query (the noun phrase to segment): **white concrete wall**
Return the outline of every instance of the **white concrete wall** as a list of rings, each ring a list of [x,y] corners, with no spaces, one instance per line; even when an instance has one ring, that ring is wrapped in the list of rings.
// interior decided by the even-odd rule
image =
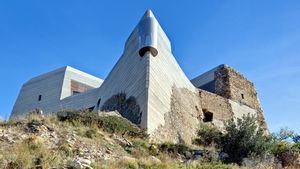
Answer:
[[[14,118],[29,112],[37,108],[43,110],[44,113],[48,113],[55,112],[65,109],[78,108],[86,108],[96,103],[94,99],[98,93],[93,89],[90,91],[73,96],[71,96],[71,79],[75,80],[79,82],[83,83],[95,88],[100,86],[103,80],[97,78],[75,69],[67,66],[39,76],[31,79],[22,86],[21,90],[13,108],[11,117]],[[42,96],[40,102],[38,99],[40,94]]]
[[[142,113],[142,120],[140,126],[146,128],[147,126],[146,122],[147,122],[146,116],[147,112],[147,71],[149,63],[149,57],[143,56],[145,57],[140,57],[138,52],[139,48],[138,34],[137,29],[135,29],[128,40],[132,44],[130,45],[127,44],[125,50],[123,54],[111,71],[101,86],[98,90],[98,95],[101,99],[100,107],[111,97],[119,93],[126,93],[127,97],[134,96],[141,109]]]
[[[91,75],[84,72],[78,70],[67,65],[64,78],[63,83],[61,95],[61,99],[63,99],[72,95],[71,90],[71,80],[74,80],[81,83],[85,84],[94,88],[99,88],[100,86],[103,82],[103,80]]]
[[[159,36],[158,41],[158,55],[155,57],[150,56],[149,75],[149,80],[148,103],[148,132],[151,133],[160,125],[164,125],[165,121],[164,120],[164,115],[171,110],[171,103],[172,89],[173,87],[182,88],[186,88],[190,90],[195,92],[196,90],[195,88],[186,76],[178,64],[171,52],[171,48],[170,43],[168,39],[160,26],[159,25],[158,32]]]
[[[46,111],[51,109],[51,107],[55,107],[56,102],[60,99],[61,87],[63,83],[63,80],[65,71],[65,67],[64,67],[37,77],[34,78],[25,83],[22,87],[18,97],[13,108],[11,117],[16,117],[23,114],[24,113],[34,110],[36,108],[41,108]],[[38,101],[39,94],[40,95],[42,95],[41,101]]]

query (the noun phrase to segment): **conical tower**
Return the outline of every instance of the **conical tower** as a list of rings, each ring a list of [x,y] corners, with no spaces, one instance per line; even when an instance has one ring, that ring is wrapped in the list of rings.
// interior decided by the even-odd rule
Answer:
[[[120,111],[122,115],[141,126],[139,127],[146,128],[150,134],[160,125],[164,125],[164,114],[170,111],[172,90],[173,87],[181,88],[185,88],[192,91],[196,90],[189,80],[183,72],[172,54],[170,41],[161,27],[151,10],[147,10],[136,27],[135,28],[126,42],[124,52],[102,85],[99,89],[99,98],[102,99],[98,101],[99,109],[106,110],[111,110],[116,109]],[[137,110],[133,113],[132,109]]]

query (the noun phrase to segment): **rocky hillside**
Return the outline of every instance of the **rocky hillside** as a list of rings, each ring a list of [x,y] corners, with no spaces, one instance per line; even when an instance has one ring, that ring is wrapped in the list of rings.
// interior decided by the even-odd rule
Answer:
[[[4,122],[0,126],[0,168],[76,168],[155,168],[235,168],[235,166],[222,164],[208,156],[208,153],[198,149],[195,147],[191,148],[184,145],[179,145],[167,143],[163,144],[150,144],[145,133],[125,119],[119,116],[115,113],[107,113],[115,115],[106,115],[96,116],[90,113],[84,115],[75,112],[61,112],[58,116],[46,117],[39,115],[29,115],[25,120]]]
[[[33,113],[24,120],[3,122],[0,123],[0,167],[6,169],[13,169],[34,168],[38,169],[47,168],[71,168],[75,169],[88,168],[96,168],[111,169],[123,168],[136,169],[140,168],[145,169],[174,169],[178,168],[199,169],[206,168],[210,169],[239,168],[277,168],[281,167],[278,162],[274,162],[274,156],[263,161],[259,158],[254,159],[246,158],[241,166],[234,163],[228,164],[223,164],[224,159],[228,158],[228,154],[221,152],[212,144],[220,133],[212,128],[203,127],[199,129],[200,139],[194,140],[200,144],[190,145],[166,143],[159,144],[151,143],[148,138],[147,134],[129,121],[121,117],[117,112],[111,112],[103,114],[98,114],[82,111],[64,111],[52,116],[46,117]],[[290,159],[295,157],[294,162],[298,156],[291,154],[282,156]],[[282,155],[283,153],[291,151],[282,151],[282,147],[280,143],[278,147]],[[227,142],[236,146],[239,144],[232,141]]]

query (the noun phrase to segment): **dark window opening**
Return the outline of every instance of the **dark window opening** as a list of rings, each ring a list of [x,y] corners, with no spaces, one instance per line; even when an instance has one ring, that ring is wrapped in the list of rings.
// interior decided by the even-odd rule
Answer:
[[[39,95],[38,97],[38,101],[41,101],[42,99],[42,95]]]
[[[97,104],[98,109],[99,107],[101,102],[101,98],[99,100],[98,98]]]
[[[71,90],[70,90],[72,95],[86,92],[92,89],[94,89],[94,87],[92,87],[86,84],[73,80],[71,80]]]
[[[244,99],[244,94],[241,94],[242,99]]]
[[[212,122],[213,118],[213,113],[212,113],[208,111],[204,110],[203,113],[204,115],[203,122]]]
[[[72,91],[72,95],[80,94],[82,92],[76,91]]]

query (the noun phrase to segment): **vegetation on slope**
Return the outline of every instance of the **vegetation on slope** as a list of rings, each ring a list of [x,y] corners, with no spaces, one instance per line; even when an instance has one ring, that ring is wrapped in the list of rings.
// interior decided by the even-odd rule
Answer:
[[[128,168],[132,169],[139,168],[159,168],[169,169],[184,168],[235,168],[238,166],[232,165],[222,164],[222,162],[206,160],[204,157],[199,160],[193,160],[191,154],[195,150],[186,145],[179,145],[170,143],[158,144],[153,144],[148,141],[147,134],[129,121],[119,116],[113,115],[98,115],[84,111],[65,111],[63,112],[58,112],[57,116],[45,117],[38,115],[30,115],[25,119],[18,121],[11,121],[0,124],[0,168],[84,168]],[[186,154],[190,154],[189,158]]]
[[[228,163],[236,163],[240,165],[247,163],[247,160],[251,160],[252,164],[252,167],[259,164],[267,165],[271,167],[291,167],[300,168],[299,158],[300,148],[299,150],[300,141],[299,137],[296,133],[291,130],[286,129],[282,129],[278,134],[268,135],[264,135],[263,131],[259,127],[256,122],[256,118],[254,116],[246,115],[241,118],[229,120],[225,124],[224,132],[220,132],[218,129],[211,125],[202,124],[198,132],[199,138],[194,140],[195,144],[206,146],[211,146],[215,148],[219,151],[226,154],[224,157],[223,162]],[[292,142],[288,140],[293,140]]]
[[[156,144],[149,142],[147,134],[129,121],[117,115],[99,115],[85,111],[71,111],[58,112],[57,116],[45,117],[38,115],[30,115],[26,119],[18,121],[10,121],[0,124],[0,168],[103,168],[107,169],[114,168],[127,168],[134,169],[141,168],[150,169],[165,168],[163,169],[190,168],[188,169],[205,168],[211,169],[238,168],[244,165],[244,168],[261,166],[278,167],[278,162],[282,163],[283,166],[292,166],[297,167],[295,161],[299,154],[299,136],[291,131],[285,130],[278,134],[272,137],[264,136],[257,126],[253,117],[247,116],[235,121],[228,121],[225,126],[225,132],[221,132],[212,126],[203,124],[199,127],[198,138],[195,139],[195,145],[189,145],[168,143]],[[272,155],[279,161],[272,161],[268,163],[260,159],[266,159],[267,155]],[[245,159],[249,159],[253,161],[258,158],[260,162],[250,165],[245,163]],[[293,138],[294,143],[285,140]]]

